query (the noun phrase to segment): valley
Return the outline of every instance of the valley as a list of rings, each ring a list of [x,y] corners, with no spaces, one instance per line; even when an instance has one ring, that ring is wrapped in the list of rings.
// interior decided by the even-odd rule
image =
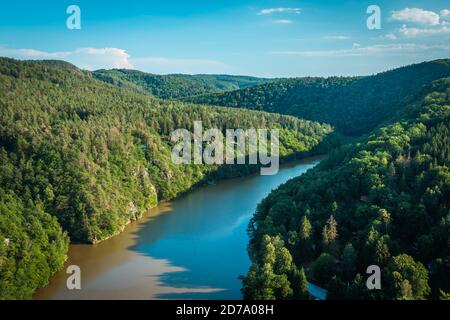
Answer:
[[[62,61],[21,61],[0,57],[0,240],[0,288],[0,299],[131,298],[141,299],[182,298],[309,299],[308,281],[325,288],[329,299],[438,299],[450,290],[447,274],[450,268],[449,235],[449,180],[450,61],[443,59],[407,66],[366,77],[348,77],[271,79],[221,75],[176,75],[162,76],[121,69],[86,71]],[[261,166],[255,165],[172,163],[171,152],[175,145],[170,136],[177,129],[194,132],[194,121],[201,121],[206,129],[275,129],[279,131],[280,161],[287,164],[274,176],[254,176]],[[65,289],[64,265],[78,263],[86,274],[81,295]],[[384,273],[381,291],[369,291],[364,282],[366,266],[375,264],[381,266]],[[317,165],[314,161],[298,164],[297,160],[325,153],[327,158]],[[217,257],[228,257],[225,263]]]

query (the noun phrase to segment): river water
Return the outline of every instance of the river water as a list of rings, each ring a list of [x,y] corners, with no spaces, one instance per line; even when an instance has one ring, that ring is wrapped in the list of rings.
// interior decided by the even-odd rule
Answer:
[[[214,185],[207,185],[191,192],[173,201],[162,203],[150,211],[141,219],[128,225],[122,233],[110,239],[95,245],[71,245],[65,267],[51,278],[49,284],[35,293],[34,299],[243,299],[240,292],[241,282],[238,277],[247,273],[250,263],[247,251],[248,237],[246,230],[249,221],[257,205],[270,191],[288,180],[301,174],[318,163],[320,159],[310,158],[296,163],[282,166],[277,174],[272,176],[255,175],[247,177],[221,181]],[[78,265],[81,270],[81,290],[68,290],[66,284],[68,275],[65,271],[69,265]]]

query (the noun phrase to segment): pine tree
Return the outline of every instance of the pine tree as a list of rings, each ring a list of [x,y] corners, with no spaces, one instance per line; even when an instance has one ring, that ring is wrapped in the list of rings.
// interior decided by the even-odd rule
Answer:
[[[296,299],[301,300],[305,300],[309,299],[308,284],[306,276],[303,267],[299,270],[296,266],[292,270],[291,282],[291,286],[293,290],[293,298]]]

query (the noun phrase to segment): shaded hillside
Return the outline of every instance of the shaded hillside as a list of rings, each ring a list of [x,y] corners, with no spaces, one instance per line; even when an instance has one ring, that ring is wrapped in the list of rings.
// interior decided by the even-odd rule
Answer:
[[[407,100],[409,96],[416,94],[426,85],[437,79],[450,75],[450,60],[446,59],[412,65],[381,73],[373,76],[363,77],[300,78],[284,79],[273,82],[235,91],[188,98],[192,102],[214,105],[253,109],[292,115],[302,118],[331,124],[344,133],[350,135],[359,135],[368,132],[393,116],[401,109],[401,103]]]

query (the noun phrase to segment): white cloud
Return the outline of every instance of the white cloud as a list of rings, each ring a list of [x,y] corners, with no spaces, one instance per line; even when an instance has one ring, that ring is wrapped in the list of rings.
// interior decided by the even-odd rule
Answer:
[[[450,17],[450,10],[446,9],[442,9],[444,10],[441,10],[439,14],[441,18],[445,18]]]
[[[118,68],[121,69],[136,69],[147,72],[164,74],[173,73],[225,73],[230,71],[228,66],[219,61],[207,59],[189,59],[177,58],[155,57],[140,57],[132,58],[124,49],[114,48],[78,48],[72,51],[49,52],[32,49],[17,49],[0,47],[0,56],[5,56],[20,59],[34,59],[38,60],[47,59],[57,59],[69,62],[80,68],[90,70]]]
[[[271,52],[271,54],[278,55],[285,55],[305,57],[335,57],[368,56],[404,55],[409,54],[418,55],[416,54],[423,53],[440,51],[444,52],[450,50],[450,45],[421,45],[411,43],[407,44],[396,44],[382,45],[362,46],[353,44],[351,49],[330,50],[314,51],[279,51]]]
[[[450,27],[449,27],[445,24],[444,24],[438,28],[422,28],[408,27],[404,24],[398,31],[398,33],[403,36],[411,38],[416,37],[436,36],[449,35],[450,35]]]
[[[83,69],[91,70],[105,68],[124,68],[131,69],[133,66],[129,59],[130,57],[125,50],[116,48],[79,48],[73,51],[48,52],[32,49],[22,49],[0,48],[0,55],[21,59],[59,59],[67,61]]]
[[[276,20],[272,20],[271,22],[275,24],[292,24],[293,22],[292,20],[286,19],[280,19]]]
[[[17,58],[30,59],[60,59],[64,58],[70,54],[70,52],[53,52],[53,53],[32,49],[15,49],[0,47],[0,55],[5,56]]]
[[[300,14],[302,10],[300,9],[302,8],[289,8],[281,7],[279,8],[269,8],[260,10],[257,14],[260,15],[266,15],[276,13],[289,13]]]
[[[72,60],[74,64],[78,65],[82,68],[90,70],[102,68],[117,68],[130,69],[134,68],[133,64],[130,61],[130,57],[125,50],[116,48],[81,48],[74,51],[73,56],[68,58]]]
[[[350,36],[340,35],[331,35],[322,37],[324,40],[348,40],[352,38]]]
[[[389,33],[383,37],[383,38],[391,40],[396,40],[398,38],[395,33],[391,32],[392,33]]]
[[[392,20],[407,22],[411,22],[418,23],[424,25],[438,25],[440,20],[439,14],[432,11],[429,11],[418,8],[406,8],[401,10],[392,12]]]

